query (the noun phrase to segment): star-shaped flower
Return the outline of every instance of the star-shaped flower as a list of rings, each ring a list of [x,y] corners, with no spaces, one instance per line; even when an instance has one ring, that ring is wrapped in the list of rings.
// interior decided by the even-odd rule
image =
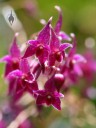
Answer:
[[[67,48],[72,47],[72,44],[68,43],[61,43],[61,42],[58,38],[58,37],[55,33],[52,27],[51,28],[51,36],[50,47],[49,60],[49,65],[52,66],[55,64],[55,61],[61,62],[64,58],[65,57],[65,53],[64,52]]]
[[[48,106],[52,105],[53,107],[59,110],[61,110],[61,104],[60,97],[64,97],[64,95],[56,91],[56,89],[54,85],[54,81],[53,78],[51,78],[45,83],[44,90],[39,90],[35,93],[37,93],[37,96],[36,103],[40,105],[42,104],[46,104]]]
[[[5,77],[12,71],[16,69],[19,69],[19,62],[21,57],[20,50],[17,45],[16,40],[16,38],[18,34],[16,33],[13,41],[11,46],[9,50],[9,55],[7,55],[0,59],[0,62],[5,62],[6,63],[5,72],[5,76],[4,74]]]
[[[22,93],[22,94],[26,91],[32,94],[33,94],[34,89],[35,90],[38,90],[38,86],[33,74],[30,72],[30,67],[28,63],[27,59],[22,59],[20,63],[20,69],[15,70],[9,73],[7,77],[7,78],[9,81],[9,96],[11,92],[12,93],[18,94],[17,95]]]
[[[29,45],[24,54],[23,58],[29,57],[33,55],[36,55],[42,65],[48,58],[49,46],[48,47],[50,40],[50,25],[52,18],[50,18],[48,22],[45,26],[40,32],[37,38],[37,40],[29,40],[28,43]]]
[[[73,41],[73,48],[70,49],[69,53],[66,57],[65,62],[63,66],[63,68],[61,68],[61,73],[63,73],[65,77],[65,78],[67,81],[69,83],[68,81],[75,82],[78,80],[78,75],[79,77],[83,75],[82,68],[81,70],[80,63],[86,63],[86,59],[84,58],[85,57],[80,54],[76,53],[76,42],[77,44],[76,39],[74,34],[71,34]]]

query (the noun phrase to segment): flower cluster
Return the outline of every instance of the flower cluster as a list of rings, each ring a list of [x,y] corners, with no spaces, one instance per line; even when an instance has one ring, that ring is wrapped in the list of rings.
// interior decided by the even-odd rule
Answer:
[[[48,22],[35,38],[35,40],[28,40],[27,44],[29,45],[27,47],[23,54],[21,53],[20,49],[17,44],[16,39],[17,35],[16,33],[13,42],[9,51],[9,55],[4,56],[0,61],[6,63],[5,72],[4,77],[5,75],[5,79],[7,79],[9,84],[9,89],[8,94],[11,98],[13,103],[19,100],[24,94],[26,92],[30,93],[34,98],[36,102],[37,105],[43,105],[41,104],[48,106],[52,105],[55,109],[61,110],[61,98],[65,96],[61,93],[63,93],[65,88],[67,88],[74,83],[76,83],[79,79],[81,77],[85,75],[85,68],[82,67],[86,67],[87,60],[81,55],[76,52],[76,38],[74,34],[71,34],[69,37],[65,32],[61,31],[62,21],[62,12],[61,10],[57,5],[56,8],[57,9],[59,13],[59,17],[55,26],[56,27],[52,27],[51,22],[52,22],[52,18],[50,18]]]

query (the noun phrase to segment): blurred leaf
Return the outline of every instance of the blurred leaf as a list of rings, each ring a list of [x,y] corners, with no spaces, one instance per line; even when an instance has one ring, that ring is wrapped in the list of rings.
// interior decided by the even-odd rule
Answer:
[[[54,121],[53,122],[48,128],[72,128],[72,125],[71,127],[70,122],[65,120],[61,118],[60,118],[58,119],[57,119]]]

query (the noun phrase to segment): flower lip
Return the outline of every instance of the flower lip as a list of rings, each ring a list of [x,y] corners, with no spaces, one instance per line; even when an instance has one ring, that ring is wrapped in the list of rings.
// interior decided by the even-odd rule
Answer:
[[[37,57],[41,55],[43,53],[44,49],[45,48],[41,45],[39,45],[36,50],[36,55]]]
[[[19,69],[19,61],[15,59],[15,61],[13,58],[12,63],[12,67],[15,71],[15,69]]]
[[[72,69],[73,69],[74,65],[76,62],[75,60],[70,60],[69,64],[69,68]]]
[[[28,75],[24,73],[23,72],[22,79],[23,80],[27,79]]]
[[[62,55],[60,51],[59,51],[55,53],[55,57],[57,61],[61,61],[61,55]]]

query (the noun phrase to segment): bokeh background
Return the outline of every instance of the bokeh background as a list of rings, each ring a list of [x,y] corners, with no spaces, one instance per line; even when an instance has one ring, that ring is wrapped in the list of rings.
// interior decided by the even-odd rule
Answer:
[[[8,50],[13,37],[15,32],[19,32],[18,43],[22,44],[26,42],[33,34],[37,32],[44,26],[40,23],[40,19],[44,19],[47,21],[52,15],[53,17],[52,25],[54,26],[56,22],[58,17],[58,13],[54,8],[55,4],[56,5],[60,6],[63,12],[63,23],[62,30],[69,34],[73,32],[74,33],[76,34],[77,40],[77,51],[81,53],[85,52],[87,48],[85,47],[90,47],[96,57],[96,0],[0,0],[0,57],[1,57],[8,53]],[[50,107],[51,108],[44,108],[43,112],[42,112],[40,117],[32,116],[31,115],[30,119],[36,128],[90,128],[96,128],[96,94],[94,99],[87,98],[82,96],[80,92],[79,88],[75,87],[69,90],[66,94],[65,98],[63,101],[63,108],[61,112],[54,110]],[[7,87],[7,86],[3,79],[4,65],[5,64],[0,64],[0,107],[6,99]],[[12,25],[8,22],[8,18],[11,12],[12,9],[13,15],[15,18],[13,25]],[[95,79],[92,86],[96,87],[96,81]],[[82,82],[79,83],[82,84]]]

